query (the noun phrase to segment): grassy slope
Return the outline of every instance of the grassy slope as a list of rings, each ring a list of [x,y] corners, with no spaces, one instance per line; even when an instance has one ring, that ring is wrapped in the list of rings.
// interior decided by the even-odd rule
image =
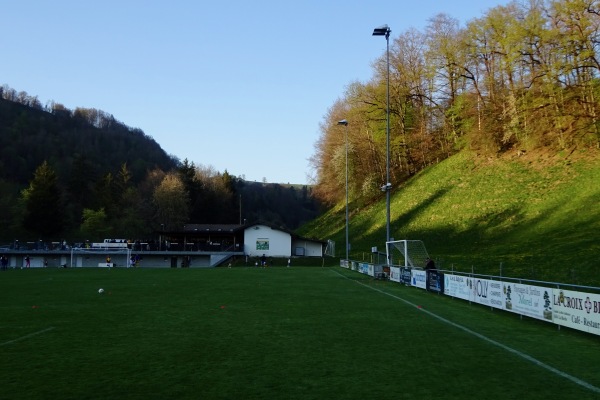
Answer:
[[[502,274],[506,276],[600,286],[600,183],[600,157],[596,154],[573,154],[567,157],[544,158],[541,154],[512,159],[481,160],[471,153],[463,152],[425,170],[393,192],[391,203],[391,236],[397,239],[420,239],[424,241],[429,252],[443,268],[498,275],[502,264]],[[385,232],[385,201],[383,200],[359,210],[351,206],[350,226],[351,258],[368,261],[371,247],[384,248]],[[337,254],[342,255],[344,250],[344,204],[339,204],[322,217],[303,228],[301,234],[337,241]]]

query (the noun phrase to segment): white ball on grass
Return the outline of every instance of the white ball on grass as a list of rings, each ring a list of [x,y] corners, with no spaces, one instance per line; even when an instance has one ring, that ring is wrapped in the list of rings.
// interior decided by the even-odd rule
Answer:
[[[104,289],[100,288],[98,291],[98,293],[102,294],[104,291]]]

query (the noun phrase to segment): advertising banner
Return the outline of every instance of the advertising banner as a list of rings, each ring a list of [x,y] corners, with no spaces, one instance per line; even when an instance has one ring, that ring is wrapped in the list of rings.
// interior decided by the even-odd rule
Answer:
[[[422,289],[426,289],[426,271],[422,270],[411,269],[411,285]]]
[[[505,308],[506,310],[530,317],[551,322],[553,319],[553,314],[551,308],[551,297],[553,293],[553,289],[539,286],[515,283],[503,282],[503,291],[505,302]]]
[[[561,289],[552,289],[552,310],[553,322],[560,325],[587,332],[600,336],[600,295],[596,294],[565,290]]]
[[[444,274],[444,294],[453,297],[458,298],[469,301],[471,300],[471,287],[469,283],[471,278],[466,276],[449,274]]]
[[[358,266],[358,272],[362,273],[363,274],[368,274],[369,265],[366,263],[359,263]]]
[[[262,250],[260,251],[269,250],[269,239],[258,238],[257,240],[256,238],[256,250]]]
[[[500,309],[504,309],[504,302],[502,286],[503,282],[485,279],[475,278],[467,278],[467,283],[470,289],[470,300],[479,304]]]
[[[444,283],[443,277],[443,273],[436,270],[430,270],[426,271],[426,275],[427,279],[426,284],[427,290],[432,292],[439,293],[443,293],[444,291],[443,285]]]
[[[390,267],[390,281],[399,282],[400,282],[400,268],[398,267]]]
[[[411,268],[405,267],[401,267],[400,270],[400,283],[402,283],[408,286],[412,285],[412,275]]]

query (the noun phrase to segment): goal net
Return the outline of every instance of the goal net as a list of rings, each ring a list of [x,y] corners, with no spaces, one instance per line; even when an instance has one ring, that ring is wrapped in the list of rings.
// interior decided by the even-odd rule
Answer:
[[[128,267],[131,256],[131,249],[94,249],[72,248],[71,251],[71,259],[67,261],[67,267],[119,267],[123,268]]]
[[[386,242],[386,253],[389,266],[401,267],[424,268],[429,256],[422,240],[398,240],[396,241],[392,241]]]
[[[327,256],[335,257],[335,241],[329,239],[328,241],[327,239],[327,243],[324,254]]]

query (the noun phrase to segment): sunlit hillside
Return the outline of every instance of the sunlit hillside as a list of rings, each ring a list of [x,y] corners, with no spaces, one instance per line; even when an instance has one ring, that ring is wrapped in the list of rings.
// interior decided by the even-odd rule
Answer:
[[[441,268],[543,280],[600,285],[600,157],[596,151],[566,153],[554,156],[539,154],[514,155],[500,159],[482,158],[475,154],[465,151],[426,169],[402,186],[395,188],[391,200],[391,236],[396,239],[420,239],[424,241],[429,252]],[[381,196],[380,201],[362,209],[355,209],[350,199],[350,259],[371,261],[371,247],[385,248],[385,197]],[[344,256],[345,203],[340,203],[321,218],[304,227],[301,234],[335,240],[337,256]]]

